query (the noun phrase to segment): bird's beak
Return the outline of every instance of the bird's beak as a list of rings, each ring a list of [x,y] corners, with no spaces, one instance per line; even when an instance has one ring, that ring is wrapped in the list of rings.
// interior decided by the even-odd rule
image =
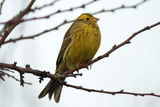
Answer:
[[[93,19],[97,22],[99,19],[100,18],[95,18]]]

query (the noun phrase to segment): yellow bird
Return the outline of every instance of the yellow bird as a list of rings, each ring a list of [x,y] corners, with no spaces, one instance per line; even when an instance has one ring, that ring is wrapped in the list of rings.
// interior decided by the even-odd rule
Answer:
[[[62,45],[57,59],[56,66],[56,73],[64,72],[70,70],[74,68],[78,65],[84,64],[91,60],[94,56],[99,48],[101,39],[101,36],[99,28],[97,24],[97,22],[99,19],[94,17],[90,14],[86,13],[84,13],[78,17],[73,23],[66,33],[64,37]],[[54,98],[56,103],[58,103],[59,102],[62,89],[63,85],[52,79],[49,82],[46,86],[42,91],[39,96],[39,98],[43,98],[47,93],[50,100],[54,92]],[[64,82],[65,78],[64,78],[59,79]]]

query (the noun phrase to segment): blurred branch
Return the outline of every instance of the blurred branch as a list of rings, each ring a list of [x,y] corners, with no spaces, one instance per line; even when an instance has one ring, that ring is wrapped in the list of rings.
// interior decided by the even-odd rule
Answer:
[[[1,14],[3,5],[5,1],[6,0],[2,0],[2,2],[0,4],[0,16]]]
[[[130,6],[125,5],[121,5],[121,6],[110,9],[103,9],[96,12],[92,13],[93,15],[101,13],[102,13],[106,12],[104,13],[108,12],[114,12],[118,10],[125,9],[135,9],[146,2],[150,0],[144,0],[140,2],[133,5],[128,5]]]
[[[102,55],[85,64],[79,66],[71,70],[65,72],[61,74],[56,73],[55,75],[54,73],[54,75],[48,72],[44,71],[42,71],[34,69],[31,68],[30,65],[27,64],[25,67],[25,68],[17,66],[17,64],[15,61],[14,64],[12,64],[0,63],[0,69],[9,69],[14,70],[20,73],[20,80],[22,87],[23,85],[23,77],[24,79],[23,75],[24,73],[28,73],[32,74],[36,76],[39,76],[40,82],[44,79],[42,78],[49,78],[54,79],[58,81],[57,78],[67,77],[69,75],[74,73],[74,72],[79,70],[80,69],[84,68],[88,68],[88,66],[106,57],[109,57],[110,54],[121,47],[132,42],[129,42],[136,36],[141,33],[147,30],[149,30],[154,27],[160,25],[160,22],[158,22],[149,26],[147,26],[140,30],[132,34],[131,36],[121,43],[117,45],[114,45],[109,51]],[[108,91],[99,90],[84,88],[80,86],[71,85],[66,83],[63,83],[59,81],[61,83],[66,86],[87,91],[90,92],[94,92],[110,94],[114,95],[117,94],[126,94],[138,96],[138,95],[140,96],[144,96],[148,95],[149,96],[153,96],[160,97],[160,95],[157,95],[153,93],[140,93],[126,92],[123,90],[114,92]],[[79,75],[75,75],[75,77],[77,76]],[[0,77],[2,77],[1,75]]]
[[[0,78],[4,81],[6,80],[3,78],[5,75],[19,82],[21,81],[12,75],[8,73],[4,72],[0,70]],[[23,83],[25,84],[32,85],[32,83],[26,82]]]
[[[79,6],[73,7],[68,9],[62,10],[58,10],[54,12],[44,16],[30,18],[28,19],[24,19],[20,21],[20,23],[28,21],[38,20],[43,19],[47,19],[54,15],[61,13],[66,12],[72,11],[77,9],[84,8],[89,5],[99,0],[93,0],[89,2],[81,5]],[[112,9],[107,9],[109,10],[103,9],[96,12],[92,13],[93,15],[96,14],[107,12],[114,12],[118,10],[125,9],[134,9],[148,1],[149,0],[142,0],[142,1],[133,5],[128,6],[124,5],[119,6]],[[4,24],[8,23],[8,21],[6,22],[0,22],[0,24]]]
[[[69,21],[65,20],[63,22],[56,26],[52,28],[48,29],[36,34],[28,36],[21,36],[17,38],[12,38],[14,39],[10,38],[9,40],[4,41],[3,45],[9,43],[13,42],[14,43],[21,40],[31,39],[35,39],[33,38],[38,37],[44,34],[54,30],[58,30],[58,28],[62,26],[63,25],[64,25],[73,21],[74,20]]]
[[[42,6],[36,7],[30,10],[30,12],[35,12],[36,10],[40,10],[50,6],[53,6],[57,1],[61,1],[59,0],[55,0],[50,3],[46,4]]]
[[[78,6],[69,8],[70,9],[60,10],[60,9],[47,15],[43,16],[30,18],[28,19],[24,19],[18,22],[20,23],[30,21],[42,19],[47,19],[54,15],[61,13],[72,11],[76,10],[77,9],[84,8],[89,5],[99,0],[93,0],[91,1],[86,3]],[[4,24],[8,23],[8,21],[6,22],[0,22],[0,24]],[[12,23],[11,21],[10,23]],[[13,21],[13,23],[14,23],[14,22]]]
[[[32,0],[26,8],[22,11],[15,17],[8,22],[9,24],[9,22],[13,22],[13,23],[8,25],[7,23],[8,27],[8,30],[4,32],[4,33],[1,38],[0,42],[0,46],[1,46],[7,37],[10,33],[20,22],[20,21],[27,12],[29,12],[29,11],[31,7],[35,1],[36,0]]]
[[[10,43],[13,42],[11,43],[16,43],[17,41],[29,39],[35,39],[33,38],[38,37],[46,33],[50,32],[54,30],[58,30],[58,28],[66,24],[73,22],[75,20],[69,20],[71,21],[64,20],[63,22],[54,27],[43,31],[33,35],[27,36],[23,36],[23,35],[19,37],[15,38],[11,38],[8,40],[4,41],[3,45],[4,44]],[[149,0],[144,0],[139,3],[129,6],[122,5],[122,6],[107,10],[103,9],[99,11],[93,13],[93,14],[97,14],[105,12],[112,12],[122,9],[135,8],[139,6]],[[96,0],[94,0],[92,1],[77,7],[75,7],[71,9],[62,10],[65,11],[63,12],[70,10],[77,9],[75,8],[85,7],[85,6],[90,4],[94,2],[94,1],[98,1]],[[56,15],[56,12],[55,13]]]
[[[92,92],[101,93],[114,95],[119,94],[123,94],[136,96],[140,96],[144,97],[145,96],[149,96],[160,97],[160,95],[153,93],[142,93],[128,92],[123,90],[123,89],[119,91],[109,91],[99,90],[93,89],[85,88],[81,86],[71,85],[72,84],[63,83],[63,85],[66,85],[64,86],[69,87],[81,90],[89,92]]]

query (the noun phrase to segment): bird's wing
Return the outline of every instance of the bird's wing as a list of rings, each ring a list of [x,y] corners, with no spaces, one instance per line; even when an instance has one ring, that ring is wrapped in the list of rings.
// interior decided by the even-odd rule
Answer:
[[[67,48],[71,40],[70,30],[71,26],[66,33],[64,37],[62,45],[57,59],[56,66],[58,67],[61,62],[63,58],[63,56],[65,52],[65,51]]]

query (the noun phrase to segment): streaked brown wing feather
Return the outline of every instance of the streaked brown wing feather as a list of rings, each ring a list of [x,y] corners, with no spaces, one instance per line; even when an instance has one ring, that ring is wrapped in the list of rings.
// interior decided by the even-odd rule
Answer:
[[[69,28],[65,35],[63,41],[59,54],[57,59],[56,66],[58,67],[61,62],[63,58],[63,56],[67,47],[69,44],[71,40],[70,31],[70,30]],[[71,28],[71,27],[70,26],[70,28]]]

